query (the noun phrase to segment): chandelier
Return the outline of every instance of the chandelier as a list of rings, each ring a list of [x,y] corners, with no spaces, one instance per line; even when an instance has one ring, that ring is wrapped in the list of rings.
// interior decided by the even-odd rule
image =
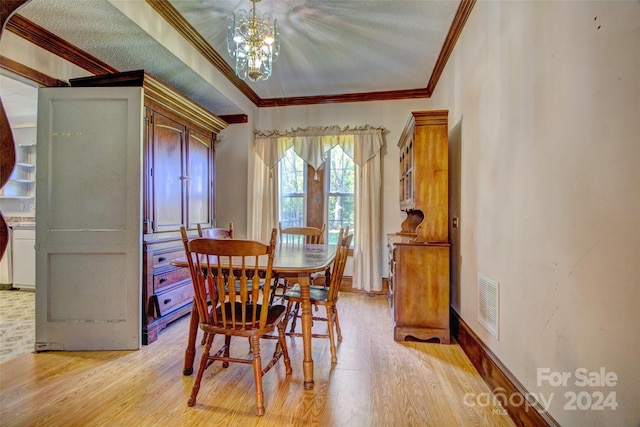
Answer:
[[[232,22],[227,31],[227,47],[229,55],[235,59],[235,74],[244,81],[247,77],[252,81],[266,80],[271,76],[273,63],[278,59],[280,45],[277,20],[270,24],[270,16],[266,14],[261,16],[257,15],[255,5],[259,0],[251,0],[253,4],[251,14],[243,9],[233,15]]]

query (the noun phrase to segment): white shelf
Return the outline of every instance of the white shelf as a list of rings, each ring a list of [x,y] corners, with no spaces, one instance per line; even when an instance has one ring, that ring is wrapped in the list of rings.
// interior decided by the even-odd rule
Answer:
[[[17,196],[0,196],[0,199],[6,199],[23,200],[30,200],[34,198],[34,196],[19,196],[15,195]]]
[[[16,163],[16,166],[19,166],[29,168],[35,168],[36,166],[32,164],[28,163],[23,163],[20,162]]]

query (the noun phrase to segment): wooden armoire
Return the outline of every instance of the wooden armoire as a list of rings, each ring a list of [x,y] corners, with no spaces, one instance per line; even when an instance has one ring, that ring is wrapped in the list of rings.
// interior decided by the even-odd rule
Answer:
[[[143,147],[142,272],[142,343],[148,344],[156,340],[159,332],[169,323],[190,312],[193,296],[191,281],[188,269],[175,267],[170,263],[174,258],[185,255],[179,229],[182,224],[194,232],[200,223],[204,228],[215,226],[215,147],[216,135],[227,126],[226,122],[153,76],[142,70],[122,73],[75,79],[70,81],[72,87],[142,87],[144,91],[144,111],[141,124],[144,130]]]
[[[450,343],[449,314],[449,268],[450,246],[448,239],[448,110],[412,112],[399,140],[399,178],[400,208],[406,215],[399,232],[388,235],[389,283],[389,299],[394,327],[394,339],[399,341],[411,338],[426,340],[436,338],[442,343]]]

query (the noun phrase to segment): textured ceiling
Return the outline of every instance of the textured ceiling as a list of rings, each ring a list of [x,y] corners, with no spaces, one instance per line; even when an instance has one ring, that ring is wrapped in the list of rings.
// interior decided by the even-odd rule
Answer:
[[[315,1],[293,0],[287,1],[265,0],[256,4],[259,13],[269,13],[278,21],[281,37],[281,56],[274,65],[273,76],[266,82],[249,83],[253,90],[262,98],[280,98],[413,89],[426,87],[459,3],[458,1]],[[170,0],[172,4],[187,20],[229,64],[234,65],[226,52],[226,29],[232,12],[241,8],[250,9],[250,1]]]
[[[322,96],[346,94],[366,94],[372,92],[423,89],[428,83],[459,5],[460,0],[384,1],[264,0],[256,4],[259,13],[269,13],[278,20],[281,37],[281,56],[274,65],[273,75],[268,81],[246,82],[260,99]],[[178,89],[218,115],[242,113],[239,109],[116,8],[107,0],[32,0],[18,12],[26,18],[121,71],[145,69]],[[226,30],[232,11],[252,8],[249,0],[168,0],[172,5],[232,68],[233,64],[226,51]]]

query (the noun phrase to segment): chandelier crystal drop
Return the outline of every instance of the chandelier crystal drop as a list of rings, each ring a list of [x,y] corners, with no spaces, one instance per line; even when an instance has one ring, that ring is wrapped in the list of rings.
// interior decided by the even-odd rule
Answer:
[[[271,17],[267,14],[257,15],[255,5],[259,0],[251,0],[253,4],[251,13],[241,9],[233,15],[232,21],[228,28],[227,35],[227,47],[229,55],[235,59],[235,74],[244,81],[247,77],[252,81],[266,80],[271,76],[273,63],[279,58],[280,43],[277,20],[273,20],[273,25],[270,24]]]

